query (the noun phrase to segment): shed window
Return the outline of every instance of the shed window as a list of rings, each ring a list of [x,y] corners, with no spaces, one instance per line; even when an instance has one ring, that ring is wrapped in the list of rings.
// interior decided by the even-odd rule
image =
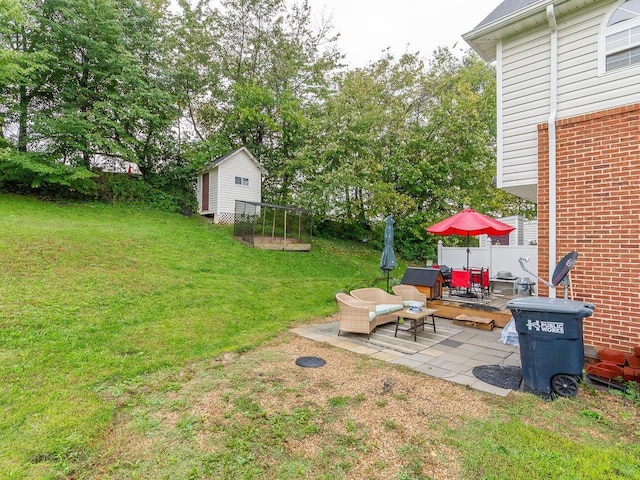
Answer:
[[[249,186],[249,179],[245,177],[241,177],[237,176],[235,178],[235,183],[236,185]]]
[[[604,70],[608,72],[636,64],[640,63],[640,0],[627,0],[615,9],[609,17],[604,32]]]

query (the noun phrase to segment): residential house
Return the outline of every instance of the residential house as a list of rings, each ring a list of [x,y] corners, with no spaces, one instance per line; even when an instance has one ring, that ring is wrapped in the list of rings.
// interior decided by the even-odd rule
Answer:
[[[516,228],[507,235],[495,237],[490,237],[486,235],[479,236],[480,246],[484,246],[487,241],[493,244],[516,246],[531,245],[537,243],[537,220],[528,220],[524,217],[520,215],[502,217],[498,220],[506,224]]]
[[[197,186],[198,213],[212,217],[216,223],[234,223],[236,200],[258,203],[262,201],[261,195],[262,181],[263,176],[267,173],[246,147],[242,147],[214,160],[198,173]]]
[[[615,348],[629,350],[640,342],[640,0],[504,0],[494,11],[463,37],[482,58],[497,65],[497,186],[538,204],[539,277],[549,279],[558,261],[572,250],[579,251],[578,261],[571,273],[574,299],[595,303],[595,315],[584,320],[584,337],[586,346]],[[555,291],[539,284],[539,294],[562,297],[563,289]]]

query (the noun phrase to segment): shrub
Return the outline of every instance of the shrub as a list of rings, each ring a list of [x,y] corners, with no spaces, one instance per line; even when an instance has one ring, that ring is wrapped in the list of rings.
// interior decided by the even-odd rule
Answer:
[[[370,230],[355,222],[341,222],[329,219],[314,222],[314,235],[325,238],[332,238],[339,239],[362,242],[367,242],[371,236]]]
[[[96,183],[96,191],[95,195],[98,200],[112,203],[133,203],[144,204],[164,211],[175,212],[183,212],[185,203],[182,198],[173,196],[153,186],[142,177],[134,175],[130,175],[119,173],[109,173],[103,172],[98,177]]]
[[[70,197],[91,193],[95,187],[94,179],[96,175],[85,168],[66,165],[42,153],[20,152],[8,146],[0,150],[0,188],[9,191],[23,193],[32,193],[36,192],[42,195]]]
[[[120,173],[92,172],[83,167],[67,165],[43,153],[21,152],[8,146],[0,146],[0,190],[43,197],[62,198],[93,199],[112,203],[121,202],[145,204],[166,211],[188,213],[195,211],[197,204],[194,185],[195,170],[186,164],[173,161],[160,168],[158,172],[150,173],[145,177]]]

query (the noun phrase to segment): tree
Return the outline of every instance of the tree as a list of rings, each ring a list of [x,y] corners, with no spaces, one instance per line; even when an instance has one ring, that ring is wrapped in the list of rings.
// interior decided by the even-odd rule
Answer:
[[[167,59],[174,74],[175,87],[179,106],[185,119],[190,124],[187,133],[187,140],[191,140],[190,132],[202,143],[206,143],[206,132],[201,131],[199,116],[211,99],[213,92],[217,92],[220,82],[219,65],[214,61],[219,29],[215,27],[217,14],[207,8],[208,0],[202,0],[192,2],[185,0],[177,0],[177,4],[181,13],[171,16],[171,30],[168,37],[169,47],[169,55]]]
[[[390,178],[394,176],[388,169],[394,164],[398,149],[403,142],[406,117],[406,102],[394,84],[398,74],[389,56],[366,68],[346,72],[336,78],[336,93],[329,97],[318,113],[313,136],[318,140],[308,145],[305,155],[312,160],[305,174],[307,186],[313,194],[307,196],[306,206],[324,216],[330,214],[333,219],[350,222],[356,222],[365,227],[374,219],[391,212],[397,213],[411,209],[412,199],[396,190]]]
[[[65,175],[85,176],[72,168],[88,170],[100,159],[136,162],[147,180],[172,166],[182,168],[183,161],[173,128],[180,113],[173,74],[168,66],[166,1],[160,0],[45,0],[34,2],[3,0],[0,7],[11,6],[0,10],[9,21],[0,28],[1,59],[11,59],[12,64],[6,69],[14,73],[0,79],[0,93],[2,100],[2,118],[8,131],[17,132],[8,142],[9,146],[29,155],[9,155],[12,164],[3,180],[15,185],[16,177],[33,178],[32,186],[41,185],[46,176],[48,184]],[[70,182],[57,180],[58,185],[71,188]],[[68,166],[72,170],[57,168],[55,162]],[[181,191],[191,187],[190,183],[176,188]],[[57,174],[49,174],[51,167]],[[23,174],[18,176],[21,164]]]
[[[288,8],[285,0],[224,0],[221,9],[207,10],[200,2],[193,7],[183,4],[184,16],[183,28],[179,29],[175,45],[191,45],[177,48],[179,63],[189,66],[180,74],[190,88],[185,98],[189,118],[195,123],[193,129],[201,140],[195,156],[202,162],[241,145],[248,147],[269,173],[264,186],[265,200],[287,204],[300,190],[300,169],[298,152],[307,139],[310,108],[322,98],[331,72],[336,68],[340,54],[333,46],[335,38],[330,36],[330,29],[325,24],[317,31],[311,27],[310,8],[307,2]],[[206,60],[198,53],[204,51],[211,56]]]
[[[28,135],[29,109],[32,101],[43,94],[43,86],[50,71],[49,65],[53,58],[41,41],[42,32],[40,26],[28,10],[24,8],[23,4],[13,0],[0,0],[0,96],[1,104],[0,125],[2,133],[11,122],[17,124],[17,149],[26,152],[29,141]]]
[[[438,49],[427,66],[416,54],[406,54],[397,61],[389,54],[365,68],[347,72],[336,79],[336,91],[321,109],[314,134],[320,140],[307,148],[304,156],[320,160],[308,163],[306,205],[323,217],[350,223],[364,229],[375,228],[388,213],[393,213],[396,220],[396,242],[405,258],[432,257],[435,246],[424,230],[426,226],[467,206],[489,213],[509,213],[514,202],[512,196],[491,186],[495,170],[495,79],[493,68],[470,53],[459,59],[445,49]]]
[[[0,103],[2,110],[0,110],[0,141],[4,139],[4,121],[7,114],[7,99],[11,86],[18,83],[23,82],[27,74],[27,70],[23,67],[22,62],[25,56],[11,48],[10,42],[8,41],[12,31],[12,25],[21,25],[24,21],[24,15],[20,3],[16,0],[0,0]],[[3,147],[5,142],[3,141],[0,147]]]
[[[313,28],[308,1],[289,6],[286,0],[222,0],[220,8],[210,8],[205,0],[177,0],[181,13],[169,15],[166,0],[0,0],[0,118],[7,136],[0,181],[31,179],[31,186],[51,182],[70,187],[87,179],[72,168],[89,170],[97,157],[136,161],[149,184],[182,194],[191,190],[194,170],[213,158],[242,145],[248,147],[268,172],[263,189],[265,201],[311,208],[317,217],[346,222],[366,232],[389,213],[395,214],[397,237],[410,258],[422,255],[420,244],[425,242],[424,226],[468,206],[490,214],[530,211],[530,206],[490,186],[495,170],[495,81],[493,69],[470,52],[461,58],[439,48],[428,62],[411,53],[396,59],[387,53],[364,69],[344,70],[329,21]],[[56,163],[67,165],[71,170],[54,168]]]
[[[37,124],[41,133],[50,140],[49,150],[70,163],[88,166],[95,155],[113,156],[137,162],[144,175],[154,167],[155,155],[151,150],[155,140],[167,130],[174,120],[177,112],[173,99],[169,92],[169,77],[163,64],[162,34],[158,34],[161,13],[150,8],[144,3],[132,1],[91,0],[60,0],[49,2],[43,19],[51,33],[51,43],[59,63],[55,68],[53,87],[56,93],[56,102],[51,113]]]
[[[0,0],[0,186],[7,188],[20,189],[45,188],[62,185],[66,188],[87,193],[91,187],[92,174],[85,169],[78,169],[58,163],[50,157],[26,152],[30,141],[28,127],[30,120],[30,108],[37,100],[43,105],[46,98],[45,80],[50,73],[50,65],[54,57],[48,51],[42,40],[42,31],[39,24],[29,12],[24,9],[22,3],[12,0]],[[6,139],[4,133],[5,127],[17,124],[17,137]]]
[[[47,0],[23,4],[25,21],[11,26],[5,33],[3,42],[15,54],[43,59],[41,68],[31,68],[26,76],[13,79],[4,98],[7,111],[16,113],[18,128],[17,148],[44,152],[68,164],[88,168],[96,155],[113,156],[138,162],[143,170],[150,168],[150,146],[173,122],[177,113],[170,91],[167,72],[163,63],[163,36],[160,26],[162,11],[146,3],[133,0]]]

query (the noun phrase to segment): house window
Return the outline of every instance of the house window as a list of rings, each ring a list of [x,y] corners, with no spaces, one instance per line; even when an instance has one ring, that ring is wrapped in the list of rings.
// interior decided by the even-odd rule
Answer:
[[[608,18],[604,32],[604,71],[608,72],[636,64],[640,63],[640,0],[626,0],[615,9]]]
[[[249,186],[249,179],[245,177],[241,177],[237,176],[235,178],[235,183],[236,185]]]

